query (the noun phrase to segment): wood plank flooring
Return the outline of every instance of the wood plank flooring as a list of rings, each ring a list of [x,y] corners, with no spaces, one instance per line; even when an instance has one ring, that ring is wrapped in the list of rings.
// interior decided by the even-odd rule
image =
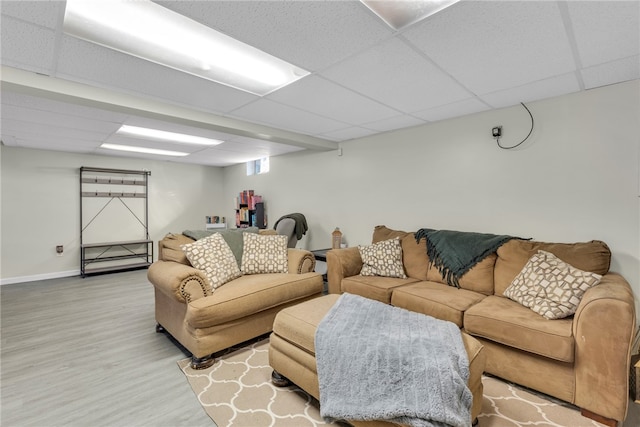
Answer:
[[[10,427],[160,426],[216,427],[214,423],[202,409],[176,362],[188,355],[166,335],[155,333],[153,288],[146,278],[146,270],[83,278],[76,277],[0,286],[1,351],[0,356],[0,425]],[[640,426],[640,405],[631,403],[628,416],[622,427]]]
[[[84,278],[77,277],[0,286],[1,306],[1,402],[0,425],[7,426],[216,426],[199,404],[176,362],[187,356],[167,335],[155,333],[153,288],[146,278],[146,269]]]

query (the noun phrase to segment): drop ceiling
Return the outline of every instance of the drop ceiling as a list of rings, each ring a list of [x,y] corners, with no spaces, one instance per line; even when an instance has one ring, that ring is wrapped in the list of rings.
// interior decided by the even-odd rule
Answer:
[[[284,88],[261,97],[180,72],[68,36],[62,30],[65,3],[61,1],[1,1],[1,140],[6,146],[109,155],[119,154],[98,147],[104,142],[129,143],[115,133],[122,124],[145,126],[225,140],[216,147],[190,147],[191,154],[171,161],[217,166],[225,166],[301,150],[333,150],[342,141],[594,88],[640,78],[640,1],[463,1],[396,32],[358,1],[157,1],[161,5],[305,69],[311,74]],[[125,156],[169,160],[165,156],[129,154]],[[156,148],[176,149],[168,143]]]

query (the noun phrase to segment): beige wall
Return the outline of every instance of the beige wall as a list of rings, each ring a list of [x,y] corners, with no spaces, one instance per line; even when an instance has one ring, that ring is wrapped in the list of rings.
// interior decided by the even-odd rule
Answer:
[[[155,242],[171,231],[180,231],[191,228],[204,228],[205,215],[211,215],[222,207],[216,202],[222,200],[222,169],[166,162],[26,149],[1,146],[1,246],[0,271],[3,284],[8,283],[79,274],[80,264],[79,244],[80,240],[79,167],[84,166],[139,170],[146,169],[151,171],[149,182],[149,224],[150,236]],[[124,217],[110,216],[109,223],[114,231],[130,226],[132,217],[125,213]],[[64,256],[56,256],[55,245],[64,245]]]
[[[370,243],[373,226],[380,224],[409,231],[425,227],[508,234],[555,242],[571,242],[598,239],[608,242],[613,254],[611,270],[623,273],[640,297],[640,216],[639,201],[640,81],[634,81],[527,104],[535,117],[535,127],[530,139],[514,150],[500,150],[490,135],[492,126],[503,125],[503,145],[512,145],[524,138],[529,130],[529,116],[521,106],[482,113],[342,143],[343,153],[302,153],[272,158],[270,174],[246,177],[243,165],[225,168],[225,193],[230,201],[237,191],[250,187],[265,197],[271,225],[283,214],[300,211],[306,215],[311,230],[298,246],[314,249],[330,246],[330,232],[339,225],[349,246]]]

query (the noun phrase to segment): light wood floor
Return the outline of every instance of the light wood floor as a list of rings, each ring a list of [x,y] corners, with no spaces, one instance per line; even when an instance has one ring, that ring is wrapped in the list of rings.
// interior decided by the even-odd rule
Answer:
[[[199,404],[176,362],[188,356],[164,334],[155,333],[153,289],[146,279],[146,270],[82,278],[78,277],[0,286],[1,336],[1,388],[0,425],[9,427],[36,426],[40,427],[69,426],[167,426],[216,426]],[[640,426],[640,405],[632,403],[623,427]]]
[[[1,400],[0,425],[5,426],[216,426],[201,407],[176,362],[187,355],[165,335],[155,333],[153,288],[146,278],[146,270],[83,278],[77,277],[1,286]]]

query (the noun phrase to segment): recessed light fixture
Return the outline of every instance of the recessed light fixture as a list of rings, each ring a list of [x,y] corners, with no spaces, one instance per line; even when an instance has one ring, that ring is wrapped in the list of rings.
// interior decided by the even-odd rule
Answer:
[[[128,125],[123,125],[115,132],[118,134],[138,138],[172,142],[176,143],[211,146],[223,143],[224,141],[202,137],[179,133],[165,131],[149,128],[140,127]]]
[[[460,0],[364,0],[360,1],[378,16],[393,29],[400,30],[442,10],[450,6]]]
[[[92,0],[67,0],[64,21],[64,31],[69,35],[207,79],[261,96],[287,85],[309,74],[309,72],[251,46],[241,42],[148,0]]]
[[[174,151],[157,149],[142,147],[123,145],[104,143],[99,147],[101,148],[129,152],[134,152],[139,153],[160,155],[180,157],[189,155],[190,153]]]

